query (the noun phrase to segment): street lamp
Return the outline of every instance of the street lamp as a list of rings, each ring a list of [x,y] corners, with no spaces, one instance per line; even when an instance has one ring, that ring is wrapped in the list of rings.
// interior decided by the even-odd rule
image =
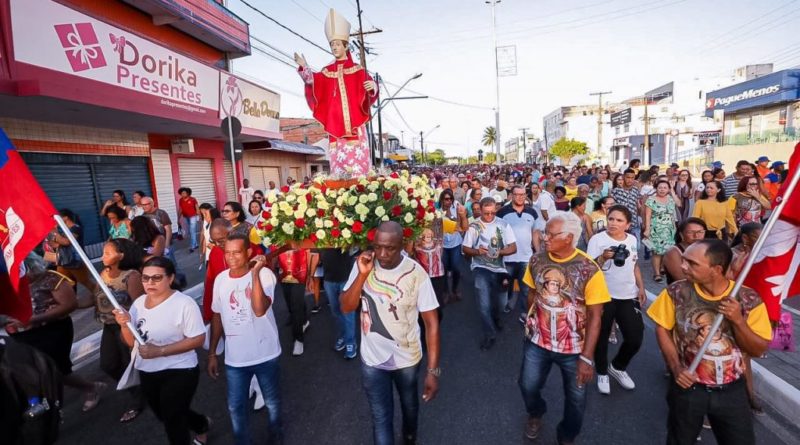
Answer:
[[[424,142],[424,138],[428,136],[433,132],[440,127],[440,123],[435,126],[423,135],[423,131],[420,131],[421,156],[422,164],[426,163],[425,162]]]
[[[417,79],[422,76],[422,73],[417,73],[403,83],[402,85],[395,93],[385,100],[381,100],[380,89],[380,84],[381,80],[380,76],[377,72],[375,76],[378,83],[377,111],[379,136],[379,147],[381,163],[384,163],[384,150],[382,132],[382,124],[381,113],[382,109],[390,100],[403,99],[405,98],[396,98],[397,94],[405,88],[405,86],[413,80]],[[425,98],[428,96],[420,96],[418,97],[410,97],[413,98]]]
[[[496,21],[496,5],[502,1],[500,0],[486,0],[485,3],[491,5],[492,13],[492,35],[494,51],[496,82],[496,101],[495,114],[496,126],[495,124],[496,132],[496,139],[495,143],[496,147],[496,164],[501,164],[500,157],[501,144],[500,139],[500,114],[499,110],[500,106],[499,93],[500,95],[499,78],[499,64],[497,52]]]

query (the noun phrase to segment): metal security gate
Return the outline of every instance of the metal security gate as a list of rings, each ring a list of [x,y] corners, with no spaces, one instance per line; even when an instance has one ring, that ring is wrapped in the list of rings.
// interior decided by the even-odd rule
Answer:
[[[156,187],[156,198],[158,203],[158,207],[167,212],[173,223],[172,227],[175,232],[178,228],[176,200],[176,191],[173,184],[172,169],[169,152],[168,150],[158,150],[154,149],[150,151],[153,168],[154,180]]]
[[[213,165],[213,161],[209,159],[178,158],[178,163],[180,182],[180,187],[187,187],[192,189],[192,196],[200,203],[209,203],[217,207]]]
[[[269,181],[274,181],[279,188],[281,184],[280,171],[280,167],[260,166],[252,166],[249,168],[250,180],[250,185],[256,190],[261,190],[265,192],[269,189]]]
[[[98,214],[104,202],[112,197],[113,190],[122,189],[130,201],[134,191],[140,190],[149,195],[151,191],[149,171],[147,165],[148,159],[142,157],[72,155],[43,153],[23,152],[22,155],[36,179],[57,209],[68,208],[78,215],[84,234],[83,244],[88,255],[92,258],[101,257],[103,244],[108,237],[108,227],[107,218]]]

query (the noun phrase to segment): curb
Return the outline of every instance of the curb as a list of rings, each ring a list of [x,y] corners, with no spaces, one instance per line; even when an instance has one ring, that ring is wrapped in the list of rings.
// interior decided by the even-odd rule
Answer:
[[[102,329],[74,343],[71,349],[70,358],[73,363],[73,370],[78,370],[90,364],[99,358],[99,351],[102,334]],[[202,282],[182,292],[190,296],[200,303],[203,291],[204,283]]]
[[[800,389],[796,388],[782,379],[754,360],[751,360],[754,381],[753,383],[756,393],[760,396],[761,400],[768,404],[789,420],[788,414],[800,412]],[[649,291],[645,291],[650,302],[654,301],[657,296]]]

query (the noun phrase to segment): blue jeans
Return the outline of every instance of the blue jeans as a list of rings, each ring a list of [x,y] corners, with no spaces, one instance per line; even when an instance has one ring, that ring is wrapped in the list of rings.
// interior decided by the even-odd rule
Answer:
[[[524,355],[519,380],[519,385],[528,415],[537,418],[541,418],[547,410],[546,403],[541,395],[541,390],[546,382],[553,363],[561,369],[565,397],[563,418],[557,427],[557,436],[559,441],[568,442],[573,442],[581,430],[586,404],[586,386],[579,388],[576,380],[577,376],[578,354],[565,354],[553,352],[540,347],[526,340],[524,344]]]
[[[280,411],[281,405],[279,383],[279,357],[262,363],[244,367],[225,366],[228,389],[228,408],[231,418],[235,440],[237,445],[251,445],[251,435],[249,429],[249,390],[252,377],[255,376],[259,384],[268,412],[270,437],[279,439],[282,435],[281,415]]]
[[[330,308],[336,322],[337,330],[336,339],[342,338],[346,345],[355,345],[355,311],[345,314],[341,313],[340,302],[340,297],[346,282],[341,282],[323,281],[324,290],[329,302]]]
[[[389,371],[376,368],[367,365],[362,362],[362,386],[367,396],[373,418],[373,437],[375,445],[394,445],[394,431],[393,426],[394,408],[393,385],[397,390],[401,406],[403,425],[402,429],[404,438],[416,438],[417,434],[419,400],[417,392],[419,363],[410,367]]]
[[[460,245],[452,248],[445,248],[443,251],[443,260],[445,271],[450,273],[452,277],[452,286],[447,288],[449,293],[457,293],[461,275],[461,269],[463,260],[461,247]]]
[[[189,231],[190,238],[191,242],[191,249],[198,249],[197,230],[198,216],[190,217],[183,216],[184,228]]]
[[[509,275],[509,285],[505,302],[503,306],[507,306],[508,302],[513,299],[514,288],[513,284],[516,279],[519,283],[520,290],[519,293],[519,297],[517,301],[517,306],[522,313],[527,313],[527,304],[528,286],[523,281],[523,280],[528,264],[527,262],[510,262],[505,264],[507,270]]]
[[[496,322],[499,318],[500,300],[499,291],[501,278],[502,274],[480,267],[476,267],[473,271],[474,277],[474,282],[480,315],[485,337],[488,338],[495,338],[497,329]]]

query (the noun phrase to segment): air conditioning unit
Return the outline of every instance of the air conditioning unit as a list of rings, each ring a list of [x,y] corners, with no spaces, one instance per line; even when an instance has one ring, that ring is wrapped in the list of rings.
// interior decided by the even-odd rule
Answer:
[[[173,139],[171,142],[171,149],[173,153],[194,153],[194,144],[193,139]]]

